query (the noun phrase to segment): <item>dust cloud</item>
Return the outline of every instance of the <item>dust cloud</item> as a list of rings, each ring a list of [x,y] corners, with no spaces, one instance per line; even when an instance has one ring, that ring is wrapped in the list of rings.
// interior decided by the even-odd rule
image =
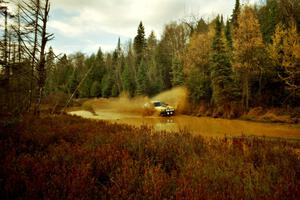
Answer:
[[[172,106],[176,109],[176,113],[181,113],[185,111],[188,104],[188,92],[186,88],[184,87],[177,87],[172,89],[161,93],[152,98],[151,99],[151,100],[155,100],[162,101]]]
[[[140,96],[132,98],[129,98],[129,96],[123,93],[118,98],[102,99],[93,99],[89,100],[84,103],[85,107],[90,107],[96,112],[102,110],[113,111],[125,113],[130,113],[140,115],[147,115],[145,116],[153,115],[156,111],[149,109],[144,109],[144,105],[148,102],[156,100],[158,101],[162,101],[175,108],[177,114],[184,111],[187,104],[187,89],[183,87],[177,87],[170,90],[161,93],[151,98],[144,96]]]

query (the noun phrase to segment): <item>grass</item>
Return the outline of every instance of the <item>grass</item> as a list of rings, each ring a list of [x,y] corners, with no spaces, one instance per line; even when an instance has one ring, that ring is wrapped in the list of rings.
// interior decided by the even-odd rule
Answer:
[[[0,121],[0,199],[7,199],[298,199],[300,195],[300,159],[295,150],[299,145],[298,141],[291,143],[284,140],[268,140],[250,137],[244,137],[229,139],[205,139],[200,136],[194,136],[183,131],[178,133],[155,132],[151,128],[145,127],[137,128],[126,125],[111,124],[103,121],[92,121],[70,116],[47,116],[36,119],[29,115],[18,120],[10,120]]]

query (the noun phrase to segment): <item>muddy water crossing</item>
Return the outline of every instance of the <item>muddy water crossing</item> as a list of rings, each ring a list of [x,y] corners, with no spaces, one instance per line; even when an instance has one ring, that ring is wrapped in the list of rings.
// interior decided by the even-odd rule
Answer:
[[[97,120],[106,120],[115,123],[126,124],[136,126],[140,126],[144,125],[152,127],[158,131],[177,131],[184,130],[192,133],[210,137],[239,136],[244,135],[267,136],[272,137],[295,138],[300,139],[300,124],[295,125],[285,124],[261,123],[238,120],[217,119],[204,117],[194,117],[180,114],[187,104],[187,92],[185,88],[179,87],[160,94],[150,99],[147,97],[139,97],[131,99],[127,98],[126,95],[119,98],[111,99],[92,99],[84,103],[83,107],[87,107],[92,109],[94,113],[86,111],[80,110],[69,112],[69,114]],[[143,104],[152,100],[158,100],[166,102],[175,107],[177,114],[172,117],[162,117],[157,114],[149,113],[145,114]]]
[[[300,139],[300,125],[279,124],[261,123],[238,120],[217,119],[202,117],[195,117],[183,115],[179,115],[172,117],[148,116],[144,116],[134,113],[129,113],[117,112],[116,110],[106,109],[101,110],[97,110],[95,115],[87,111],[76,111],[70,112],[70,114],[80,116],[84,118],[99,120],[106,120],[115,123],[126,124],[136,126],[140,126],[144,125],[152,127],[158,131],[176,131],[185,130],[194,134],[200,134],[204,136],[213,137],[235,136],[248,135],[289,138],[296,138]]]

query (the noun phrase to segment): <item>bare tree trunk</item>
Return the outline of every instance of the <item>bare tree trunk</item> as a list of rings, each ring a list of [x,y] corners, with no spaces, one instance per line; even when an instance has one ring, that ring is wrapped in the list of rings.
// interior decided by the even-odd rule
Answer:
[[[39,61],[38,66],[38,84],[39,92],[38,99],[37,103],[35,107],[35,112],[37,115],[40,111],[40,107],[43,95],[46,78],[46,70],[45,68],[46,64],[45,51],[46,45],[49,39],[49,38],[47,35],[47,25],[50,8],[49,0],[46,0],[45,2],[45,6],[43,12],[42,27],[41,38],[41,48]]]
[[[36,54],[37,50],[38,36],[38,25],[39,21],[40,7],[40,0],[36,0],[35,5],[36,8],[35,12],[35,16],[34,33],[34,40],[32,56],[31,63],[31,77],[30,88],[29,93],[30,91],[29,98],[29,109],[31,108],[32,104],[34,88],[34,70],[36,63]]]
[[[9,110],[10,104],[10,67],[8,61],[8,55],[9,57],[8,50],[8,12],[7,7],[4,7],[4,14],[5,18],[4,33],[4,57],[5,75],[5,90],[6,88],[5,95],[5,102],[7,106],[8,111]]]
[[[18,8],[17,19],[17,29],[18,33],[17,31],[18,39],[18,62],[21,63],[21,21],[20,17],[21,19],[20,12],[20,4],[18,4]]]

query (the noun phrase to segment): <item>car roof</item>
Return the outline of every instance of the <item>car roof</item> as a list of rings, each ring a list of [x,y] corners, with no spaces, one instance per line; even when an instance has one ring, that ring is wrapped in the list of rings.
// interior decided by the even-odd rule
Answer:
[[[162,102],[160,101],[154,100],[156,101],[151,101],[151,103],[155,103]]]

